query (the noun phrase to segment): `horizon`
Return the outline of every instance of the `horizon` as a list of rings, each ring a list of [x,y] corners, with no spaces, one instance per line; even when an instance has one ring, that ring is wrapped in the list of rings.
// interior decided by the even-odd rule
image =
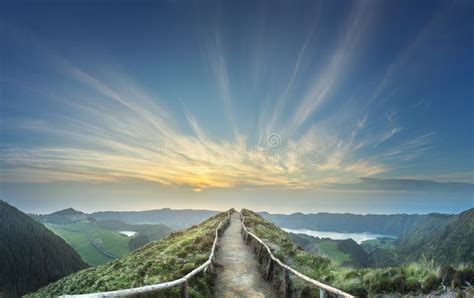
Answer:
[[[276,213],[315,212],[367,214],[395,214],[458,213],[474,207],[474,25],[474,5],[472,1],[312,1],[290,2],[242,1],[237,3],[214,1],[202,3],[181,1],[100,2],[58,2],[52,5],[36,2],[6,1],[1,4],[0,21],[2,39],[0,77],[0,198],[23,211],[52,213],[69,206],[88,212],[92,210],[211,209],[225,210],[233,206]]]
[[[94,210],[87,211],[72,207],[66,207],[68,208],[59,209],[51,212],[43,213],[29,212],[18,208],[21,211],[27,214],[48,215],[53,213],[71,209],[75,211],[84,213],[85,214],[90,214],[104,212],[134,212],[157,211],[162,210],[185,211],[200,211],[223,212],[232,209],[239,211],[245,209],[253,211],[257,213],[266,213],[274,215],[289,215],[300,214],[304,215],[325,214],[342,214],[365,215],[424,215],[433,214],[454,215],[462,213],[474,208],[474,207],[469,208],[458,212],[437,212],[415,213],[365,213],[343,212],[329,212],[325,211],[309,212],[304,212],[300,211],[284,213],[276,212],[271,212],[267,210],[253,210],[245,207],[237,208],[233,207],[226,209],[210,209],[188,208],[177,208],[167,207],[148,209],[135,210],[129,209],[122,209]],[[11,205],[16,208],[16,206]]]

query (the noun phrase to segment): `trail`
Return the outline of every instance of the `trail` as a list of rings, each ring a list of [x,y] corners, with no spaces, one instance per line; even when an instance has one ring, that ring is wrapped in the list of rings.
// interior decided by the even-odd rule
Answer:
[[[215,297],[274,297],[276,296],[270,284],[264,281],[260,273],[256,259],[250,247],[246,245],[242,239],[240,232],[240,221],[238,213],[234,212],[231,216],[231,221],[230,225],[226,230],[219,241],[220,247],[216,254],[216,261],[220,266],[216,269],[217,273],[216,290]]]

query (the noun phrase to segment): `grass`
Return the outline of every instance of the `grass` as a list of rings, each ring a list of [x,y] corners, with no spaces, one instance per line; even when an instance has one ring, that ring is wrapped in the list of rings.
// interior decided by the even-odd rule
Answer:
[[[119,257],[128,253],[129,249],[128,243],[129,239],[128,237],[117,232],[103,229],[97,227],[92,223],[85,219],[80,221],[64,225],[50,224],[46,224],[46,226],[69,243],[80,255],[86,262],[93,266],[101,265],[111,261],[113,258],[106,256],[90,242],[85,233],[87,233],[104,249],[114,255]]]
[[[200,265],[208,259],[215,235],[215,230],[221,221],[227,216],[227,212],[223,212],[203,222],[184,231],[172,233],[165,239],[153,242],[118,259],[104,265],[77,272],[45,287],[30,295],[30,297],[48,297],[65,294],[78,294],[117,290],[155,284],[173,280],[181,277]],[[207,274],[202,274],[191,279],[189,287],[189,296],[194,297],[208,297],[212,291],[212,278]],[[179,297],[178,287],[160,294],[166,297]]]
[[[336,242],[326,239],[317,239],[315,241],[319,248],[323,250],[327,257],[339,264],[341,264],[344,262],[349,262],[350,260],[350,255],[339,250]]]
[[[94,246],[93,246],[84,233],[66,230],[59,225],[49,224],[45,225],[56,234],[62,238],[72,246],[77,253],[81,256],[84,261],[93,266],[101,265],[111,261],[113,259],[107,256],[102,253]]]
[[[378,248],[380,249],[389,250],[395,250],[396,247],[394,243],[395,239],[385,238],[376,238],[378,239],[373,239],[362,241],[361,245],[364,250],[369,253],[373,251]]]
[[[248,210],[242,210],[243,214],[246,218],[245,223],[248,228],[271,247],[273,254],[285,263],[302,273],[314,279],[354,295],[364,297],[369,295],[386,294],[412,294],[416,295],[436,292],[442,289],[441,280],[438,276],[439,267],[431,262],[424,262],[409,264],[397,267],[373,269],[354,269],[339,266],[326,257],[308,253],[297,248],[291,241],[288,234],[273,224],[267,221],[257,214]],[[308,286],[300,280],[291,276],[293,290],[299,291],[300,295],[307,297],[318,297],[317,290]],[[457,274],[466,280],[472,280],[474,273],[472,267],[458,268]],[[277,272],[274,284],[281,283],[281,272]]]

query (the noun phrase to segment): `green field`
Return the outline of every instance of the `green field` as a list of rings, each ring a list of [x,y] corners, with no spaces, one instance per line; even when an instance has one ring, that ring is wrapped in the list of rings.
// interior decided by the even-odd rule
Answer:
[[[386,238],[378,238],[376,239],[372,239],[363,241],[361,244],[362,248],[363,248],[369,253],[373,251],[378,248],[380,249],[389,250],[395,250],[396,246],[394,243],[395,241],[394,239]]]
[[[350,263],[350,255],[341,251],[337,246],[336,242],[329,239],[317,239],[315,241],[317,245],[324,253],[324,254],[332,260],[339,264],[341,264],[346,261]]]
[[[85,233],[87,233],[104,249],[110,253],[119,257],[129,252],[128,244],[129,238],[116,232],[99,228],[86,220],[82,220],[82,221],[66,225],[46,224],[46,226],[70,244],[80,255],[86,262],[93,266],[101,265],[113,260],[113,258],[105,255],[90,242]]]

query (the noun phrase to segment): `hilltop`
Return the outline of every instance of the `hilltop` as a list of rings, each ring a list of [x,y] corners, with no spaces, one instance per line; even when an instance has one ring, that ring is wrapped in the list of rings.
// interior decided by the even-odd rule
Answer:
[[[27,293],[76,271],[86,268],[88,266],[75,251],[62,239],[26,214],[0,200],[0,297],[16,297]]]
[[[164,239],[150,243],[116,260],[104,265],[84,270],[71,275],[49,285],[30,295],[32,297],[41,297],[65,294],[76,294],[115,290],[136,287],[170,281],[181,277],[206,261],[209,255],[215,236],[215,230],[220,222],[226,217],[228,213],[224,212],[213,216],[200,224],[183,231],[173,233]],[[195,292],[205,296],[211,293],[211,286],[212,282],[207,275],[201,275],[191,280],[189,291],[191,296]],[[177,295],[179,289],[171,289],[165,296]]]
[[[32,215],[32,217],[40,222],[44,223],[61,224],[67,224],[75,222],[85,218],[87,218],[88,215],[83,212],[75,210],[76,209],[70,208],[66,208],[68,209],[61,210],[50,214],[42,215]]]

